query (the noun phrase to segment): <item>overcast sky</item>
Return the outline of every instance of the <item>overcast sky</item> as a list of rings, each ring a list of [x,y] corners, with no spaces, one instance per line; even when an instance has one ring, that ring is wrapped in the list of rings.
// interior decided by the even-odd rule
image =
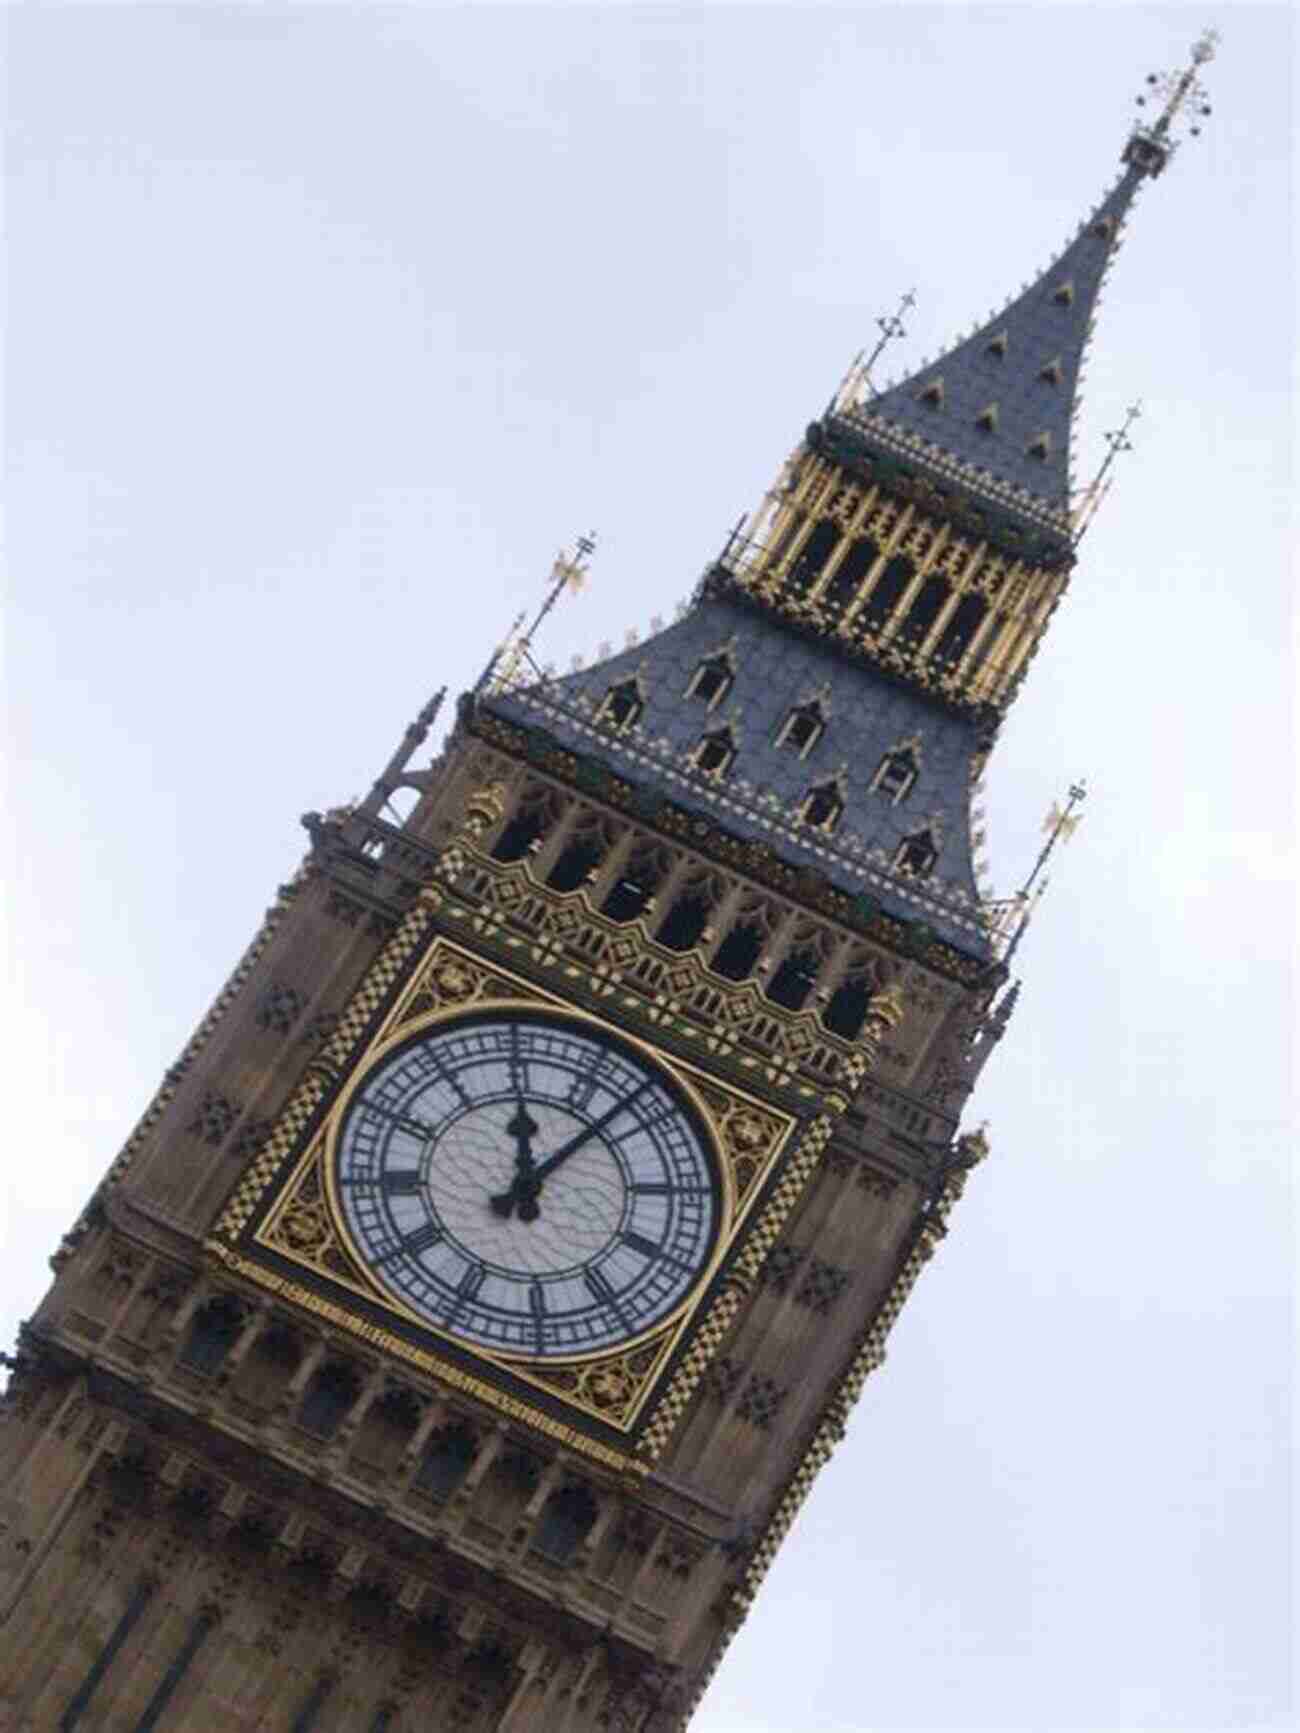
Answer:
[[[1177,63],[1206,22],[1224,30],[1206,130],[1141,197],[1101,306],[1080,430],[1084,475],[1134,397],[1146,411],[988,775],[992,876],[1009,890],[1031,865],[1048,801],[1086,774],[1088,809],[1021,953],[1022,1005],[971,1106],[994,1144],[696,1723],[699,1733],[1290,1728],[1291,1213],[1287,1167],[1292,901],[1288,532],[1293,416],[1292,14],[1280,8],[435,8],[9,7],[7,334],[8,662],[14,1028],[2,1184],[5,1339],[43,1291],[46,1260],[302,853],[298,814],[360,794],[433,687],[466,688],[517,608],[534,604],[558,546],[595,528],[594,582],[555,616],[542,654],[560,664],[672,611],[903,290],[918,290],[898,366],[912,368],[1040,270],[1112,180],[1144,74]]]

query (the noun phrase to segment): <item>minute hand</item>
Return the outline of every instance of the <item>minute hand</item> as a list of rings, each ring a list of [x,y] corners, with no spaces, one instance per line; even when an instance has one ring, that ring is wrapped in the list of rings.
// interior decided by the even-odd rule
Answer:
[[[585,1128],[536,1166],[532,1177],[534,1185],[538,1184],[592,1138],[601,1132],[651,1086],[647,1080],[605,1113],[602,1117]]]

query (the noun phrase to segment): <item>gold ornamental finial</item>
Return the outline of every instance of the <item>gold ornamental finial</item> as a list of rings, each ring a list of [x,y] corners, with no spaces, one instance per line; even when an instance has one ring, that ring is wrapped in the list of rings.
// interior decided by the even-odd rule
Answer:
[[[1072,515],[1071,524],[1073,545],[1077,546],[1114,482],[1110,472],[1118,456],[1133,449],[1133,444],[1128,431],[1143,412],[1142,400],[1137,400],[1126,409],[1124,422],[1120,428],[1108,431],[1104,436],[1109,449],[1095,477],[1084,491]]]
[[[1070,785],[1065,807],[1054,800],[1042,824],[1047,838],[1024,884],[1013,900],[1013,906],[1022,912],[1004,956],[1004,962],[1009,963],[1021,940],[1048,881],[1044,877],[1035,892],[1034,888],[1045,865],[1058,845],[1068,840],[1082,820],[1083,814],[1075,811],[1086,797],[1087,790],[1084,781]]]
[[[502,643],[493,654],[475,687],[476,693],[488,689],[498,692],[508,690],[519,683],[521,670],[525,664],[532,677],[541,680],[544,676],[531,655],[533,637],[565,589],[580,590],[586,582],[588,571],[586,563],[596,546],[594,535],[579,535],[572,555],[561,550],[552,565],[548,592],[531,623],[524,629],[525,614],[520,612]]]
[[[873,396],[877,394],[871,379],[871,370],[887,346],[893,341],[907,335],[902,316],[916,304],[916,289],[911,289],[903,295],[895,312],[877,317],[876,323],[882,332],[870,354],[860,350],[846,372],[828,407],[829,414],[854,408],[861,399],[864,387],[869,389]]]

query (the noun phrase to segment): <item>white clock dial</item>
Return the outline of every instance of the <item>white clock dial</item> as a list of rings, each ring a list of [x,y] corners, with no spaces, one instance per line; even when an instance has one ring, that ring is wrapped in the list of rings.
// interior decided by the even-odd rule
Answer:
[[[433,1326],[474,1345],[530,1358],[568,1358],[616,1346],[655,1326],[678,1306],[708,1267],[720,1225],[721,1195],[709,1141],[681,1088],[638,1050],[576,1019],[532,1010],[472,1014],[413,1037],[386,1054],[360,1084],[348,1107],[333,1150],[336,1195],[351,1246],[380,1286]]]

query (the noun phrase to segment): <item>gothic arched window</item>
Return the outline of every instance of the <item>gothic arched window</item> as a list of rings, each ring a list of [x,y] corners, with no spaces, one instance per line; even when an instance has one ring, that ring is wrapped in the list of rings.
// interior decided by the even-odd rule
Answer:
[[[710,709],[715,708],[729,692],[734,681],[734,667],[730,654],[723,651],[705,659],[699,664],[688,685],[686,695],[702,700]]]
[[[829,833],[836,828],[843,814],[844,806],[843,796],[837,782],[831,781],[819,785],[810,790],[804,801],[800,814],[801,822],[810,827]]]
[[[925,877],[929,875],[937,861],[939,852],[930,828],[926,827],[908,836],[900,845],[893,863],[895,869],[916,877]]]
[[[961,599],[932,650],[931,661],[941,668],[956,666],[966,651],[983,621],[988,610],[988,602],[977,594],[968,594]]]
[[[898,642],[912,649],[920,644],[934,625],[951,592],[951,585],[945,577],[931,574],[923,583],[898,633]]]
[[[715,777],[723,777],[736,756],[736,745],[734,736],[729,726],[704,735],[694,750],[692,760],[696,769],[704,774]]]
[[[239,1335],[245,1314],[243,1305],[231,1295],[221,1295],[209,1300],[195,1313],[179,1362],[190,1370],[208,1377],[217,1371]]]
[[[833,992],[822,1016],[822,1021],[827,1030],[843,1039],[852,1041],[860,1034],[872,994],[871,983],[865,978],[859,977],[843,981]]]
[[[828,519],[817,522],[792,564],[786,580],[788,588],[798,594],[806,592],[813,584],[838,544],[841,535],[838,527]]]
[[[644,707],[644,699],[640,685],[636,678],[632,677],[613,685],[609,690],[597,714],[597,720],[605,723],[617,731],[622,732],[631,728],[640,720]]]
[[[312,1377],[304,1394],[298,1416],[298,1424],[303,1430],[323,1439],[331,1438],[357,1399],[360,1387],[357,1375],[350,1367],[338,1362],[327,1362]]]
[[[872,790],[884,796],[896,805],[910,792],[919,772],[919,766],[914,748],[909,745],[893,749],[884,756],[871,783]]]
[[[823,605],[834,611],[840,611],[850,604],[875,563],[879,553],[876,543],[869,537],[862,537],[855,540],[836,569],[821,597]]]
[[[686,951],[692,949],[704,932],[712,905],[706,892],[699,888],[686,888],[676,898],[655,935],[660,944],[673,951]]]
[[[794,706],[788,714],[777,736],[776,744],[788,747],[805,758],[821,737],[825,729],[826,721],[821,703],[814,699],[806,703]]]
[[[598,1511],[595,1499],[586,1488],[578,1485],[567,1485],[554,1492],[547,1500],[538,1519],[532,1542],[534,1550],[556,1563],[566,1563],[573,1557],[595,1523]]]
[[[440,1500],[450,1497],[467,1475],[477,1452],[477,1438],[464,1422],[453,1421],[432,1436],[426,1448],[416,1479],[417,1488],[427,1496]]]
[[[750,975],[762,951],[764,936],[762,928],[755,922],[741,921],[732,927],[716,950],[708,965],[713,972],[733,981],[742,981]]]
[[[492,858],[505,863],[514,862],[533,852],[555,821],[557,804],[552,791],[539,785],[527,789],[519,801],[514,813],[506,822],[492,849]]]

